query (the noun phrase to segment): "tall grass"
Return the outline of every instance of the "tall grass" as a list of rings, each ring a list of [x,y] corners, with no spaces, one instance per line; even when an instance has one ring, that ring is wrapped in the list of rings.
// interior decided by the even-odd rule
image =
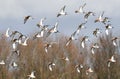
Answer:
[[[100,44],[100,48],[95,50],[95,54],[93,56],[90,51],[89,48],[90,45],[83,49],[80,45],[80,40],[71,42],[69,46],[67,48],[65,45],[66,41],[67,42],[66,38],[68,37],[64,36],[60,36],[55,38],[58,40],[54,40],[58,42],[54,44],[53,44],[51,48],[48,49],[48,53],[45,52],[44,47],[45,41],[41,39],[34,39],[36,40],[30,39],[28,41],[28,46],[23,46],[19,45],[18,48],[20,52],[20,56],[15,57],[13,56],[11,48],[12,48],[11,44],[12,45],[8,38],[4,37],[0,37],[0,60],[5,60],[6,64],[4,65],[0,65],[0,79],[27,79],[28,77],[27,75],[31,73],[31,71],[35,71],[35,73],[36,79],[120,79],[120,61],[119,63],[120,57],[118,49],[120,49],[120,47],[114,47],[111,41],[111,40],[113,36],[112,35],[106,36],[103,35],[96,39],[96,41]],[[110,68],[107,67],[108,59],[114,54],[117,61],[116,63],[112,63]],[[16,69],[11,70],[9,69],[10,65],[10,62],[14,60],[11,59],[14,59],[18,65],[18,68]],[[75,66],[79,64],[83,64],[83,70],[82,68],[80,73],[79,73],[76,71]],[[53,71],[50,71],[48,67],[49,62],[53,62],[56,64],[53,68]],[[86,70],[89,68],[87,67],[91,67],[92,68],[94,72],[87,75],[86,74]],[[61,59],[61,58],[65,57],[66,56],[68,57],[70,61],[66,61]],[[52,42],[53,38],[49,38],[49,42]]]

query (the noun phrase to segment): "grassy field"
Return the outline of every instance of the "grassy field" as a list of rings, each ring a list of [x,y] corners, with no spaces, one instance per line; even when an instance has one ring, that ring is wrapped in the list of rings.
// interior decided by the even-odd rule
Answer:
[[[67,36],[60,36],[56,37],[56,41],[54,38],[54,40],[58,43],[53,44],[51,48],[48,49],[48,53],[45,52],[44,47],[45,42],[41,39],[37,39],[33,40],[30,38],[28,41],[28,46],[23,46],[19,45],[18,47],[20,54],[21,55],[17,56],[12,51],[12,45],[11,41],[7,38],[3,36],[0,37],[0,61],[3,60],[5,60],[6,65],[0,65],[0,79],[28,79],[28,75],[33,71],[35,71],[35,73],[36,79],[120,79],[120,51],[119,53],[120,45],[120,41],[117,42],[118,46],[116,47],[112,44],[111,40],[114,36],[111,35],[107,36],[104,35],[100,36],[96,39],[92,39],[95,41],[93,42],[87,43],[85,48],[82,48],[80,45],[81,36],[78,40],[72,42],[67,48],[65,45]],[[96,48],[94,56],[91,52],[90,48],[94,42],[95,44],[96,42],[99,43],[100,47],[100,48],[97,49]],[[111,63],[111,65],[112,66],[108,67],[108,59],[113,55],[114,55],[116,60],[116,63]],[[75,66],[82,63],[83,67],[80,71],[80,73],[78,73],[75,67]],[[55,64],[55,66],[53,66],[53,71],[50,71],[48,67],[49,62],[54,62]],[[12,60],[13,61],[14,61],[18,64],[17,68],[10,68]],[[90,66],[93,70],[93,72],[88,74],[87,76],[86,71]],[[61,59],[67,56],[69,59],[69,61],[65,61],[64,59]],[[53,39],[51,38],[49,38],[50,43]]]

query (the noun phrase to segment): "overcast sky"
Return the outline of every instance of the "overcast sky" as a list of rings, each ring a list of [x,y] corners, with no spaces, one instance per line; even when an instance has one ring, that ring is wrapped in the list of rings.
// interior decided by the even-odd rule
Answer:
[[[13,30],[17,30],[26,34],[32,33],[33,32],[38,31],[36,25],[40,20],[41,18],[45,17],[47,18],[45,22],[47,24],[54,25],[57,20],[59,23],[59,30],[63,33],[68,35],[75,31],[79,24],[83,22],[83,15],[75,14],[74,11],[79,8],[79,6],[84,4],[85,3],[87,4],[85,8],[85,11],[92,11],[96,13],[96,17],[99,16],[100,13],[102,13],[102,11],[105,11],[105,15],[103,16],[107,16],[111,18],[111,23],[113,26],[115,31],[113,32],[118,33],[120,30],[120,22],[119,24],[120,18],[120,9],[119,11],[120,5],[120,0],[0,0],[0,30],[4,32],[8,27]],[[87,34],[92,31],[95,27],[103,27],[103,25],[99,24],[94,24],[93,22],[95,18],[94,16],[94,18],[91,16],[87,25],[88,29],[84,30],[83,32]],[[66,6],[66,11],[68,14],[68,15],[64,17],[65,16],[57,18],[56,16],[59,11],[65,4]],[[25,15],[32,15],[34,18],[34,20],[30,20],[25,24],[23,24],[23,20]]]

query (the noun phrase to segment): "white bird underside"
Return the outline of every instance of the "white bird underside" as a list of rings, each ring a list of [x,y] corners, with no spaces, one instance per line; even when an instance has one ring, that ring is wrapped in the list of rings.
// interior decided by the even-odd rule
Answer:
[[[5,63],[3,59],[0,63],[0,65],[4,65]]]
[[[114,40],[113,42],[113,45],[116,46],[117,46],[117,44]]]
[[[85,42],[83,41],[82,40],[81,45],[84,49],[85,47]]]
[[[29,78],[36,78],[33,71],[32,73],[31,71],[31,74],[27,76],[29,76]]]
[[[6,31],[5,36],[7,37],[11,36],[9,34],[9,27]]]
[[[107,36],[109,34],[109,30],[107,29],[105,31]]]

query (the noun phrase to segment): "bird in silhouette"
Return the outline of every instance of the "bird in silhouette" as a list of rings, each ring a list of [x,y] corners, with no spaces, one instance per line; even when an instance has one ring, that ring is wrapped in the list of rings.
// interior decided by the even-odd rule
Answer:
[[[24,25],[31,17],[33,20],[32,16],[28,15],[29,16],[25,16],[24,19]]]

